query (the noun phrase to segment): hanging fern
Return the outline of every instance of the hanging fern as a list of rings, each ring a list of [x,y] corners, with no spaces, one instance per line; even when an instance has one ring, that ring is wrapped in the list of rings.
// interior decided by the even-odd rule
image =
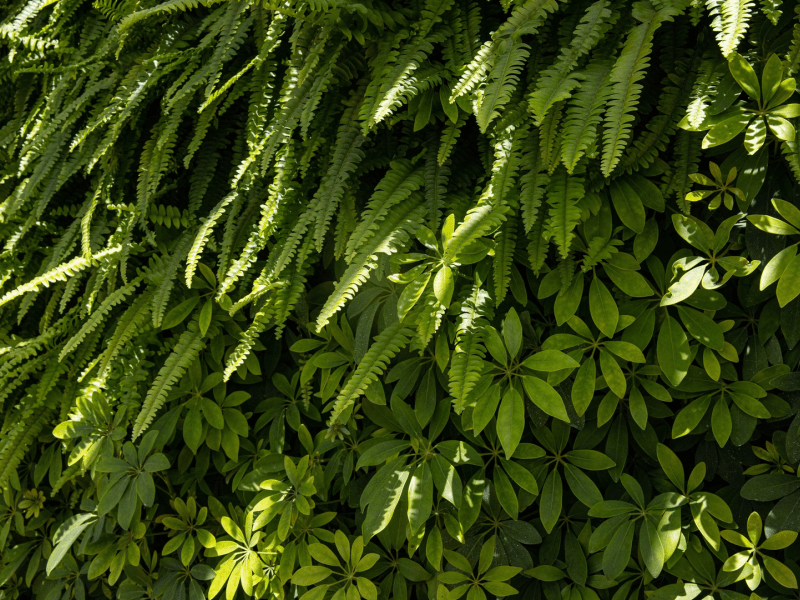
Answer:
[[[562,258],[566,258],[569,254],[572,242],[575,236],[575,229],[580,221],[581,213],[577,203],[584,196],[584,178],[569,175],[564,167],[560,167],[551,177],[546,190],[546,197],[549,209],[546,227],[543,233],[545,238],[552,239],[557,247]]]
[[[727,58],[736,51],[741,40],[747,31],[752,12],[755,4],[754,0],[707,0],[708,7],[714,18],[711,25],[717,35],[718,44],[723,57]]]
[[[529,106],[535,117],[537,126],[541,125],[545,116],[555,103],[569,98],[575,89],[581,87],[581,80],[571,76],[579,60],[594,48],[600,38],[614,23],[620,17],[610,9],[607,0],[596,0],[587,10],[572,35],[572,40],[568,49],[564,49],[551,67],[543,71],[530,98]]]
[[[630,33],[609,75],[611,86],[609,104],[604,122],[602,162],[601,166],[603,174],[607,177],[614,170],[629,139],[633,121],[635,117],[633,113],[639,101],[642,86],[639,82],[644,76],[649,63],[649,56],[652,49],[652,40],[656,30],[664,20],[670,17],[669,9],[656,10],[643,3],[634,12],[634,16],[641,21]]]

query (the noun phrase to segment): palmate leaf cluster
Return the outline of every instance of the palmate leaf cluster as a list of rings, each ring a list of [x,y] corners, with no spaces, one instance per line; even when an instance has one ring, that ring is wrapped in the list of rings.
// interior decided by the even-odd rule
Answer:
[[[269,598],[315,600],[399,599],[660,600],[798,598],[800,507],[800,211],[800,107],[795,78],[800,68],[800,7],[777,0],[638,0],[492,0],[267,0],[260,2],[201,0],[2,0],[0,21],[0,600]]]

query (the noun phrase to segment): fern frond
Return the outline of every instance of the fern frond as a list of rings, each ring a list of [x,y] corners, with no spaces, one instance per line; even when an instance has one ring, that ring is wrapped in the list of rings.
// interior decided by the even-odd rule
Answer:
[[[233,374],[244,363],[255,344],[259,336],[267,327],[274,318],[274,302],[267,300],[255,315],[249,327],[244,332],[239,342],[234,350],[230,354],[225,364],[225,369],[223,375],[224,381],[228,381]]]
[[[495,299],[496,304],[499,305],[505,297],[510,283],[511,268],[516,248],[516,217],[510,216],[503,224],[495,238],[495,251],[493,268]]]
[[[110,339],[104,352],[99,367],[98,376],[102,378],[107,374],[112,362],[134,336],[144,325],[154,305],[154,295],[158,294],[159,289],[155,293],[148,290],[138,295],[136,299],[118,319],[116,328]]]
[[[314,233],[316,246],[318,252],[322,250],[323,243],[333,215],[344,192],[344,187],[358,164],[364,158],[364,153],[360,148],[365,139],[356,121],[358,112],[356,107],[349,107],[345,112],[340,123],[329,166],[311,203],[315,208],[315,216],[316,224]]]
[[[530,98],[529,106],[535,117],[535,124],[539,126],[547,113],[554,104],[570,97],[574,89],[581,85],[579,78],[570,77],[580,58],[592,50],[603,35],[619,17],[618,13],[611,11],[609,0],[598,0],[589,6],[572,35],[569,47],[563,49],[553,65],[543,71]]]
[[[581,213],[577,202],[584,196],[583,178],[571,175],[562,166],[552,175],[546,191],[547,202],[550,207],[544,235],[545,239],[552,239],[559,251],[562,258],[567,258],[570,252],[572,241],[576,235],[574,231],[580,221]]]
[[[610,74],[610,81],[612,85],[609,106],[605,119],[604,140],[601,167],[603,175],[608,177],[617,165],[628,142],[635,117],[633,113],[638,104],[642,86],[639,81],[644,78],[652,48],[652,42],[655,31],[670,14],[666,12],[655,10],[643,3],[639,3],[634,10],[634,14],[642,23],[632,29],[627,38],[624,46]]]
[[[498,47],[498,56],[493,67],[490,71],[485,87],[478,92],[478,97],[476,117],[481,132],[485,132],[492,120],[499,116],[502,109],[509,101],[514,90],[518,84],[521,71],[530,53],[530,47],[523,43],[509,39],[504,41]]]
[[[37,292],[43,287],[49,287],[50,284],[57,282],[67,281],[81,271],[93,265],[98,261],[112,257],[121,251],[121,246],[117,245],[106,249],[94,256],[93,259],[87,259],[83,257],[77,257],[35,278],[29,282],[20,286],[0,297],[0,307],[28,292]]]
[[[161,368],[147,394],[143,405],[135,421],[132,434],[132,440],[136,440],[149,426],[166,399],[170,389],[176,384],[197,357],[199,353],[205,346],[205,337],[201,332],[196,319],[190,322],[186,329],[181,335],[173,350]]]
[[[448,122],[443,129],[439,143],[439,147],[437,155],[437,163],[441,166],[445,164],[449,158],[461,133],[462,128],[466,124],[467,118],[464,112],[460,113],[456,123]]]
[[[350,410],[358,398],[365,393],[367,387],[373,382],[384,372],[390,360],[408,344],[414,332],[400,320],[384,328],[376,338],[354,372],[348,379],[335,400],[329,422],[329,427],[346,420]]]
[[[469,210],[464,219],[455,230],[452,236],[444,248],[443,263],[449,264],[455,261],[459,253],[477,239],[497,229],[503,222],[507,209],[506,205],[495,206],[487,203],[479,205]]]
[[[84,323],[77,333],[65,343],[59,355],[58,360],[61,361],[77,347],[84,339],[89,334],[103,322],[113,308],[119,304],[138,287],[142,280],[137,277],[128,284],[118,289],[109,295]]]
[[[571,175],[586,151],[596,140],[598,133],[598,128],[602,120],[602,112],[608,98],[612,91],[609,82],[613,61],[603,59],[590,62],[585,71],[576,76],[581,80],[581,87],[569,102],[565,113],[561,146],[561,154],[563,163]]]
[[[601,262],[608,259],[619,251],[616,247],[623,245],[623,241],[613,238],[608,240],[601,237],[595,237],[590,241],[581,265],[581,271],[587,272],[598,265]]]
[[[379,226],[393,207],[403,202],[425,183],[422,169],[414,166],[409,160],[392,161],[389,170],[377,185],[358,223],[348,241],[345,253],[345,259],[351,263],[355,256],[372,238]]]
[[[520,204],[524,228],[526,234],[530,232],[538,218],[540,205],[550,178],[542,161],[542,155],[539,150],[539,130],[535,129],[528,137],[521,162],[522,174],[520,178]]]
[[[794,9],[795,14],[794,23],[792,31],[792,39],[787,53],[785,57],[785,63],[788,77],[800,72],[800,3]]]
[[[316,322],[318,331],[325,327],[331,317],[343,307],[345,303],[353,297],[359,288],[367,279],[371,270],[378,266],[379,255],[390,255],[400,250],[424,219],[425,209],[420,193],[412,193],[409,198],[393,208],[374,230],[367,230],[368,238],[358,245],[359,250],[342,276],[320,312]]]
[[[624,157],[618,165],[618,169],[629,172],[639,168],[645,168],[654,162],[659,153],[665,151],[667,144],[676,131],[678,123],[684,115],[684,109],[689,99],[692,88],[692,84],[696,77],[697,64],[695,60],[690,60],[687,65],[681,64],[685,61],[679,61],[679,67],[664,80],[657,108],[659,113],[650,119],[641,133],[631,143]]]
[[[211,234],[216,223],[224,213],[227,208],[240,194],[241,190],[237,188],[228,193],[212,210],[199,229],[187,257],[185,273],[185,282],[187,287],[191,288],[192,280],[200,260],[200,256]]]
[[[141,10],[133,13],[125,17],[120,23],[117,30],[117,35],[121,36],[131,27],[137,23],[153,15],[164,13],[169,14],[177,12],[184,12],[205,4],[204,0],[169,0],[150,8]]]
[[[717,40],[722,54],[726,59],[731,54],[736,51],[742,38],[746,34],[755,4],[755,0],[707,0],[707,5],[714,18],[711,23],[712,29],[717,33]]]
[[[481,287],[480,283],[476,282],[471,289],[468,296],[462,304],[462,310],[456,333],[455,346],[448,375],[450,393],[453,398],[454,409],[457,414],[461,414],[468,403],[469,396],[480,378],[482,372],[483,360],[486,352],[482,342],[482,330],[492,316],[491,301],[489,293]]]
[[[160,275],[161,278],[159,282],[154,282],[157,286],[152,297],[152,323],[154,328],[159,328],[161,324],[177,276],[177,272],[180,265],[187,256],[190,248],[190,243],[192,239],[189,233],[185,232],[178,241],[175,246],[172,253],[166,261],[163,272]]]
[[[703,61],[700,66],[698,75],[691,92],[691,99],[687,108],[687,117],[690,124],[694,127],[698,127],[705,119],[708,115],[708,109],[712,102],[717,92],[717,87],[724,74],[724,68],[726,67],[723,62],[719,60],[708,59]]]

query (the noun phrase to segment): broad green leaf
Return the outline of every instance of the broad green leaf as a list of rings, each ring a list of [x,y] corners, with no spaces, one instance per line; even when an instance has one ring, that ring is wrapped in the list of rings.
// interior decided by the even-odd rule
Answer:
[[[736,52],[732,52],[728,57],[728,63],[730,71],[736,81],[753,100],[757,101],[761,101],[761,90],[757,76],[753,68],[746,59]]]
[[[548,534],[552,531],[561,513],[562,505],[562,489],[563,485],[561,477],[557,470],[553,468],[547,477],[541,491],[539,508],[542,524]]]
[[[703,417],[708,409],[711,401],[711,396],[707,395],[692,401],[678,413],[673,423],[672,434],[672,438],[678,438],[691,433]]]
[[[719,325],[706,315],[694,309],[683,306],[678,306],[677,310],[683,324],[690,335],[703,344],[717,351],[722,351],[725,341],[723,332]]]
[[[516,356],[522,344],[522,327],[518,316],[516,310],[512,307],[507,314],[503,324],[503,337],[510,356]]]
[[[571,392],[571,397],[573,405],[578,416],[583,416],[590,404],[595,392],[596,372],[596,364],[594,358],[586,358],[579,368],[574,380]]]
[[[603,571],[607,578],[612,580],[617,578],[624,570],[630,558],[635,526],[635,521],[626,521],[614,534],[610,542],[604,551],[602,563]]]
[[[553,372],[565,369],[573,369],[580,366],[577,361],[561,351],[555,350],[543,350],[525,359],[522,364],[526,367],[536,371],[545,372]]]
[[[662,323],[658,336],[657,347],[657,355],[659,364],[665,376],[673,386],[678,386],[687,374],[691,359],[691,355],[688,340],[685,332],[674,318],[667,316]]]
[[[621,179],[613,179],[609,189],[612,202],[619,217],[623,224],[637,233],[642,233],[645,225],[645,210],[641,199],[634,189]]]
[[[302,567],[293,574],[292,581],[295,585],[308,586],[316,585],[325,579],[333,573],[333,571],[327,567],[315,565],[315,566]]]
[[[783,308],[793,300],[800,294],[800,256],[795,256],[785,269],[778,283],[776,294],[780,307]]]
[[[560,394],[551,386],[546,382],[534,376],[525,376],[522,378],[525,391],[532,402],[548,415],[556,418],[568,423],[570,420],[566,410],[564,402]]]
[[[521,440],[524,428],[525,418],[524,400],[517,390],[512,387],[507,390],[504,395],[500,404],[497,417],[497,435],[507,458],[511,458],[518,445]]]
[[[619,318],[619,312],[615,300],[606,286],[599,278],[594,277],[590,286],[589,299],[589,306],[593,321],[598,328],[606,337],[611,338],[614,336]]]

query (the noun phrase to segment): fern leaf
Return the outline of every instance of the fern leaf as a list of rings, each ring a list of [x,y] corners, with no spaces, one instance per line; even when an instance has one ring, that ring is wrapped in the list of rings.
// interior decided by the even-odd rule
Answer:
[[[529,234],[539,214],[539,208],[550,178],[542,161],[542,155],[539,151],[539,129],[531,132],[526,141],[526,147],[521,160],[522,174],[520,178],[520,204],[525,232]]]
[[[529,106],[535,117],[535,124],[539,126],[547,113],[554,104],[570,97],[574,89],[580,86],[580,79],[570,76],[581,57],[591,51],[603,35],[618,18],[618,14],[609,9],[609,0],[596,0],[587,10],[572,35],[570,46],[562,49],[553,66],[543,71],[530,98]]]
[[[527,239],[530,241],[527,248],[530,265],[533,272],[538,276],[545,263],[549,246],[549,241],[545,236],[546,226],[547,206],[543,204],[538,207],[531,230],[527,234]]]
[[[455,261],[459,253],[479,238],[497,229],[503,222],[507,209],[506,205],[495,206],[487,203],[483,203],[469,210],[464,219],[455,230],[452,236],[445,245],[443,259],[444,264],[450,264]]]
[[[360,396],[364,394],[368,386],[378,378],[385,370],[390,360],[408,344],[413,333],[411,329],[400,320],[383,329],[374,341],[354,372],[348,379],[335,400],[329,422],[329,426],[346,421],[350,410]]]
[[[154,298],[159,292],[146,291],[139,295],[136,299],[118,319],[116,328],[108,343],[101,360],[99,370],[99,377],[104,378],[107,374],[112,362],[144,324],[150,313]]]
[[[587,150],[596,140],[599,126],[602,120],[602,112],[612,88],[608,85],[613,62],[609,60],[601,60],[591,62],[579,76],[582,82],[580,89],[570,101],[565,113],[561,146],[561,154],[563,163],[569,173],[573,173],[579,162]]]
[[[454,409],[457,414],[461,414],[468,403],[469,396],[480,378],[485,354],[485,349],[482,342],[482,330],[492,316],[490,295],[477,281],[471,289],[467,298],[462,304],[462,310],[456,334],[455,347],[448,375],[450,393],[453,398]]]
[[[519,81],[519,76],[530,53],[530,47],[523,43],[508,39],[499,45],[498,51],[500,55],[495,61],[494,66],[489,73],[488,82],[484,88],[478,92],[478,99],[476,117],[481,132],[485,132],[492,120],[499,116],[503,106],[509,102],[511,96]]]
[[[498,306],[504,299],[510,284],[511,268],[514,259],[514,255],[516,247],[516,219],[511,217],[504,222],[495,238],[494,272],[493,270],[495,290],[495,301]]]
[[[224,213],[228,205],[232,203],[241,193],[238,188],[228,193],[212,210],[199,229],[188,255],[185,273],[185,282],[187,287],[191,288],[192,280],[200,260],[200,256],[211,234],[216,223]]]
[[[604,141],[601,168],[604,176],[608,177],[617,165],[630,136],[632,124],[635,118],[633,112],[638,104],[642,86],[639,82],[645,75],[645,71],[648,66],[654,33],[669,13],[655,10],[641,2],[634,8],[634,14],[642,23],[632,29],[627,38],[624,46],[610,74],[612,86],[609,107],[605,118]]]
[[[0,298],[0,307],[24,294],[38,291],[43,287],[49,287],[50,284],[57,282],[67,281],[81,271],[95,264],[100,260],[112,257],[121,251],[121,246],[117,245],[106,249],[94,256],[92,260],[81,257],[77,257],[35,278],[29,282],[20,286],[9,292]]]
[[[253,348],[259,336],[266,328],[274,318],[274,303],[268,300],[255,315],[251,324],[243,334],[235,349],[230,354],[225,364],[225,369],[223,375],[224,381],[228,381],[233,374],[245,361]]]
[[[428,145],[427,151],[425,156],[424,175],[425,199],[427,207],[427,227],[433,231],[439,231],[442,212],[445,208],[447,185],[450,175],[450,167],[438,162],[436,138],[432,138]]]
[[[175,385],[194,361],[205,346],[204,336],[201,332],[196,320],[192,320],[181,335],[172,352],[166,360],[155,379],[147,394],[143,405],[135,421],[131,440],[136,440],[149,426],[166,399],[170,389]]]
[[[621,240],[613,239],[606,239],[602,237],[595,237],[590,241],[583,260],[581,268],[582,272],[587,272],[598,265],[601,262],[608,259],[619,251],[616,247],[624,244]]]
[[[116,290],[108,296],[84,323],[77,333],[65,343],[59,355],[58,360],[61,361],[69,354],[83,341],[85,337],[101,324],[105,319],[110,311],[117,305],[124,301],[125,298],[132,293],[141,282],[141,278],[136,278],[126,285]]]
[[[726,58],[737,50],[738,46],[747,31],[755,2],[754,0],[707,0],[707,5],[714,18],[711,25],[716,34],[721,53]]]
[[[792,33],[792,38],[785,60],[787,75],[791,76],[797,73],[800,69],[800,3],[794,8],[795,14],[794,23]]]
[[[683,61],[679,61],[679,67],[664,80],[657,108],[659,113],[651,118],[645,126],[645,131],[640,132],[632,142],[625,155],[618,165],[618,169],[629,172],[639,168],[645,168],[654,162],[659,153],[666,150],[667,144],[676,131],[678,123],[684,115],[684,109],[689,99],[692,88],[692,84],[697,74],[695,60],[690,60],[685,66]]]
[[[344,192],[344,187],[355,168],[365,155],[360,148],[365,139],[356,122],[358,112],[355,107],[349,107],[344,114],[337,135],[329,166],[312,201],[316,207],[315,214],[316,225],[315,230],[316,250],[320,252],[332,217]]]
[[[570,252],[572,241],[576,235],[574,230],[580,221],[581,213],[578,202],[584,195],[583,178],[569,175],[564,167],[560,167],[551,177],[546,192],[547,202],[550,207],[544,235],[545,239],[552,239],[559,251],[562,258],[567,258]]]
[[[359,288],[366,280],[371,270],[377,267],[379,255],[390,255],[396,252],[405,244],[424,218],[425,209],[421,194],[415,192],[407,200],[396,206],[389,212],[365,243],[360,245],[360,251],[354,258],[338,282],[333,292],[323,307],[316,321],[318,331],[325,327],[331,317],[343,307],[345,303],[353,297]]]
[[[161,281],[157,285],[156,289],[152,297],[152,323],[154,328],[160,328],[176,277],[177,272],[180,265],[186,257],[190,248],[191,237],[187,231],[181,237],[176,244],[170,257],[167,259],[164,271],[161,275]]]
[[[459,117],[456,123],[448,122],[444,128],[441,135],[437,157],[437,163],[441,166],[445,164],[449,158],[461,133],[462,128],[466,123],[467,119],[466,115],[462,112]]]
[[[355,256],[370,240],[381,222],[393,207],[404,201],[425,183],[422,170],[416,167],[408,160],[392,161],[389,170],[377,185],[360,219],[348,241],[345,254],[347,261],[351,262]]]
[[[690,124],[694,127],[698,127],[705,119],[708,115],[708,110],[717,92],[718,86],[724,73],[724,63],[719,60],[704,60],[699,69],[699,73],[691,92],[691,99],[687,108],[687,117]]]

